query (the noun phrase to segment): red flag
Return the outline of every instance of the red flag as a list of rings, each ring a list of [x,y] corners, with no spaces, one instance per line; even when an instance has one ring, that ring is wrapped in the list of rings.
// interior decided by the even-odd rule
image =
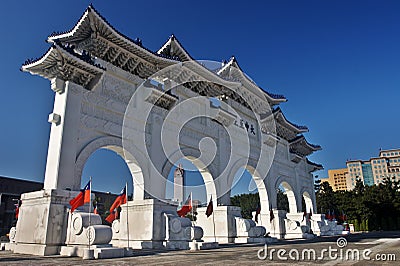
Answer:
[[[81,192],[73,199],[69,202],[71,206],[71,212],[72,212],[77,208],[83,205],[86,203],[90,202],[90,180]]]
[[[111,223],[116,219],[116,215],[115,212],[110,212],[110,214],[104,219],[108,222]]]
[[[110,208],[110,212],[112,212],[121,205],[126,203],[127,199],[126,192],[126,187],[124,187],[122,191],[121,191],[119,196],[115,199],[114,203],[112,204]]]
[[[341,221],[345,222],[347,218],[343,210],[342,209],[342,214],[338,216],[340,220],[343,220]]]
[[[210,201],[208,205],[206,210],[206,214],[207,218],[213,213],[213,206],[212,197],[211,195]]]
[[[255,217],[255,222],[258,223],[258,215],[259,215],[261,211],[261,207],[260,204],[259,204],[256,210]]]
[[[270,206],[270,221],[271,223],[274,218],[275,218],[274,215],[272,208],[272,206]]]
[[[325,217],[327,220],[331,220],[331,213],[329,208],[327,215],[326,213]]]
[[[98,214],[97,203],[94,207],[93,213],[96,214]]]
[[[19,205],[16,205],[15,212],[15,218],[18,219],[19,213]]]
[[[183,217],[192,210],[191,196],[190,194],[186,201],[184,205],[178,210],[177,209],[177,214],[181,217]]]
[[[84,203],[90,203],[91,197],[91,181],[89,181],[87,185],[84,188]]]

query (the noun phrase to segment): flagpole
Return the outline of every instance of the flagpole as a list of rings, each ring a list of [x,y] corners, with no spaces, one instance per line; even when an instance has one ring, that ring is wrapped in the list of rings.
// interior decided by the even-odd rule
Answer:
[[[213,208],[213,213],[212,211],[213,219],[213,224],[214,238],[215,244],[217,242],[216,239],[215,225],[214,212],[214,206],[212,206]],[[211,201],[212,205],[214,205],[212,199],[212,193],[211,195]]]
[[[272,218],[272,224],[270,220],[270,225],[271,223],[273,227],[274,237],[276,237],[275,234],[275,216],[273,220]],[[273,210],[271,205],[270,208],[272,211],[273,214]],[[279,213],[278,215],[278,220],[279,218]],[[271,220],[271,217],[270,218]]]
[[[190,196],[191,200],[191,203],[190,201],[191,206],[192,218],[192,224],[194,225],[195,224],[194,217],[193,203],[192,190]]]
[[[91,198],[92,186],[92,178],[90,175],[90,180],[89,191],[90,195],[89,193],[89,228],[88,233],[89,231],[88,237],[89,235],[88,240],[89,238],[88,249],[90,250],[91,235],[90,227],[91,225],[91,212],[92,202]]]
[[[72,216],[72,212],[70,210],[69,212],[68,218],[69,220],[69,234],[68,241],[67,245],[71,244],[70,243],[71,233],[72,229],[71,231]]]
[[[273,224],[272,222],[273,226],[274,236],[275,238],[275,222],[273,218]]]
[[[129,251],[129,230],[128,215],[128,200],[129,202],[128,195],[128,185],[126,181],[126,188],[125,186],[126,192],[126,218],[127,224],[126,222],[127,226],[127,243],[128,241],[127,245]]]

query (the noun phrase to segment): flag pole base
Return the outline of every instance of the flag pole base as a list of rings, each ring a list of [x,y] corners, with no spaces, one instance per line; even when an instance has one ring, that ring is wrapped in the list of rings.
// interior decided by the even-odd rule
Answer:
[[[124,255],[125,257],[129,257],[134,255],[134,253],[133,249],[129,247],[125,247],[124,250]]]
[[[199,250],[199,246],[196,240],[192,240],[194,241],[190,242],[189,247],[190,247],[190,251],[197,251]]]
[[[94,250],[92,249],[85,249],[83,252],[83,259],[86,260],[93,260],[95,258],[94,255]]]

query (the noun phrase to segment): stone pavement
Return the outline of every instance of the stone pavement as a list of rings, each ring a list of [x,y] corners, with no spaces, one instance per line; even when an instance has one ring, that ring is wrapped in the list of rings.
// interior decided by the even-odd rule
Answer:
[[[268,254],[272,254],[272,260],[268,257],[264,260],[259,259],[257,254],[264,255],[264,245],[245,244],[239,245],[223,245],[218,249],[193,252],[189,251],[140,250],[135,251],[135,255],[131,257],[86,261],[79,258],[56,256],[51,256],[43,257],[19,254],[14,254],[7,251],[0,251],[0,265],[118,265],[231,265],[283,265],[287,264],[308,265],[315,265],[319,264],[328,265],[400,265],[400,232],[376,232],[372,233],[355,234],[346,237],[347,241],[347,245],[342,248],[338,247],[336,241],[339,237],[326,237],[309,240],[302,240],[282,241],[268,246]],[[345,253],[350,251],[349,255],[352,259],[352,251],[356,249],[359,251],[361,257],[364,250],[371,249],[371,254],[367,254],[372,260],[346,260]],[[329,248],[338,250],[331,254],[339,256],[342,249],[342,254],[343,260],[337,259],[333,255],[330,259],[328,252],[323,253],[324,255],[322,259],[318,259],[321,255],[323,249],[329,250]],[[317,258],[314,260],[311,253],[311,260],[308,256],[308,250],[314,250]],[[279,259],[277,254],[279,249],[286,251],[281,251],[281,257],[287,260]],[[390,261],[377,261],[378,258],[384,258],[392,260]],[[296,259],[296,249],[299,253],[299,260]],[[304,259],[302,259],[302,251],[304,254]]]

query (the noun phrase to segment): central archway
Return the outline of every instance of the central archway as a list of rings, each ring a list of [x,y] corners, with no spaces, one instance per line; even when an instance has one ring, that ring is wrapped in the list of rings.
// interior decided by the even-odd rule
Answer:
[[[212,166],[206,166],[202,161],[198,160],[200,152],[198,150],[190,148],[185,148],[181,150],[181,151],[184,156],[183,158],[178,158],[181,154],[179,151],[170,156],[168,160],[165,163],[162,169],[162,176],[167,179],[170,172],[175,163],[182,159],[185,159],[189,161],[197,168],[203,179],[206,192],[206,202],[208,202],[212,196],[213,201],[216,202],[217,198],[217,192],[213,176],[214,170]]]

